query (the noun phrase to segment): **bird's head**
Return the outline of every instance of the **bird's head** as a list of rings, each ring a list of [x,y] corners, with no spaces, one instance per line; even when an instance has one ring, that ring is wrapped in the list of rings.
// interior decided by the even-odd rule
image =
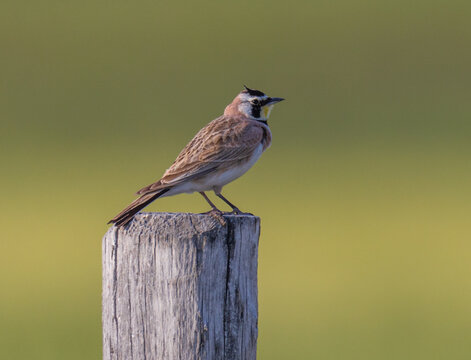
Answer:
[[[244,87],[245,89],[239,93],[232,103],[227,106],[224,115],[242,115],[251,119],[266,122],[274,105],[279,102],[284,100],[283,98],[269,97],[260,91],[251,89],[245,86]]]

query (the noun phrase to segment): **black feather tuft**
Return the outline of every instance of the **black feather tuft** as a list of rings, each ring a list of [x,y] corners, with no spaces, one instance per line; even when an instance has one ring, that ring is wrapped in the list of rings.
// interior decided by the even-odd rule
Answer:
[[[252,96],[264,96],[266,95],[262,92],[257,90],[251,89],[244,85],[245,90],[242,91],[245,92],[251,95]]]

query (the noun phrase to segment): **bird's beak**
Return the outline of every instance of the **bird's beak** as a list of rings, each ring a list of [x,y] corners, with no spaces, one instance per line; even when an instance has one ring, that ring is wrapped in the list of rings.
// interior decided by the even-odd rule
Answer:
[[[275,97],[274,98],[268,97],[262,102],[262,106],[263,114],[265,119],[269,119],[268,118],[272,109],[274,105],[275,104],[284,100],[283,98],[279,98]]]
[[[274,104],[282,101],[286,99],[283,98],[275,97],[270,97],[269,99],[268,97],[266,104],[264,105],[272,105]]]

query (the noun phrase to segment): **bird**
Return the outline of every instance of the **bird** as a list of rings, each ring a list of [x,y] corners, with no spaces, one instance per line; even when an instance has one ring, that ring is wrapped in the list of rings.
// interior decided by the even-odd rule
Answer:
[[[248,171],[271,145],[272,136],[268,121],[273,105],[285,99],[277,97],[270,97],[261,91],[251,89],[244,85],[243,89],[225,109],[223,115],[215,119],[201,129],[183,149],[171,166],[167,169],[159,180],[141,189],[135,194],[140,196],[107,223],[119,227],[126,226],[138,212],[158,198],[176,195],[183,193],[199,192],[212,208],[207,213],[225,225],[223,214],[208,197],[205,192],[211,190],[228,205],[232,208],[231,214],[245,214],[221,194],[222,187],[238,178]]]

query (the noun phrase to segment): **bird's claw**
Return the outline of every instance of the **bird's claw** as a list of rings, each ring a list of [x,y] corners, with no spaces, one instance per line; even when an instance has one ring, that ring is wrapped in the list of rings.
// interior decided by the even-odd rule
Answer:
[[[235,208],[230,212],[228,212],[224,214],[233,215],[246,215],[255,216],[251,213],[245,212],[243,212],[237,208]]]
[[[236,215],[241,215],[244,213],[238,209],[239,208],[234,207],[231,213],[231,214]]]

